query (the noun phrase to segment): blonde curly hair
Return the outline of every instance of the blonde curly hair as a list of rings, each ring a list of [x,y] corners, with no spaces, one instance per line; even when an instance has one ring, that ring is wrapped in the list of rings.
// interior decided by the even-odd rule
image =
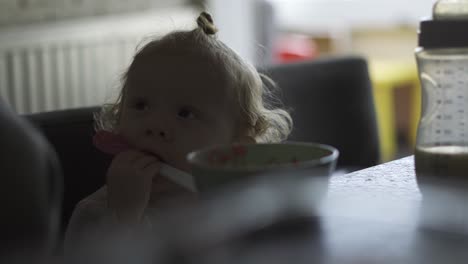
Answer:
[[[243,59],[234,51],[216,37],[217,30],[210,15],[203,11],[197,19],[198,28],[190,31],[175,31],[159,39],[152,40],[137,52],[131,64],[122,77],[122,88],[116,101],[111,104],[105,104],[99,113],[95,115],[95,126],[97,130],[115,131],[118,125],[125,95],[129,85],[128,78],[133,75],[136,67],[141,61],[165,48],[176,50],[179,55],[195,52],[210,59],[215,67],[209,70],[216,70],[220,76],[224,76],[229,86],[234,91],[236,102],[239,107],[238,112],[241,125],[244,129],[244,135],[254,139],[257,143],[280,142],[286,140],[292,129],[292,120],[290,114],[282,106],[280,100],[276,97],[277,87],[269,77],[258,72],[255,67]]]

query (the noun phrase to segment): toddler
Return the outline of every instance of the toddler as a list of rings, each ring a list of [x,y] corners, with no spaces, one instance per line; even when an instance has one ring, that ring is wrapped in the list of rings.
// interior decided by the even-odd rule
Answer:
[[[160,175],[161,164],[165,164],[190,174],[190,167],[185,156],[192,151],[213,145],[235,143],[246,143],[279,142],[285,140],[291,131],[292,121],[287,111],[273,106],[272,93],[265,88],[262,79],[269,80],[216,37],[216,28],[210,15],[203,11],[197,20],[198,27],[190,31],[176,31],[156,40],[151,41],[138,51],[122,79],[121,93],[114,104],[104,106],[95,119],[98,131],[107,131],[120,136],[131,147],[116,154],[107,172],[107,184],[96,192],[83,200],[76,207],[67,230],[66,239],[69,243],[75,241],[82,235],[114,225],[125,226],[136,226],[150,224],[147,218],[147,209],[159,207],[174,196],[191,195],[190,191]]]

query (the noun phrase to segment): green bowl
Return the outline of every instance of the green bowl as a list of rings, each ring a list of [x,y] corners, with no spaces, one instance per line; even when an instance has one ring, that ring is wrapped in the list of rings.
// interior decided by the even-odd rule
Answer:
[[[188,160],[192,167],[192,173],[197,187],[200,192],[208,191],[221,186],[243,180],[248,180],[257,175],[278,174],[296,177],[329,177],[334,171],[339,154],[338,150],[334,147],[322,144],[301,142],[289,142],[285,143],[245,144],[218,145],[192,152],[188,156]]]

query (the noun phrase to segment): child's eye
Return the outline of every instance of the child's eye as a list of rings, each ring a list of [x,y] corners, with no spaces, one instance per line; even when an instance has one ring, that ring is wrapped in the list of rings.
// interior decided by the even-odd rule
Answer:
[[[195,118],[195,116],[194,111],[186,107],[182,107],[184,108],[179,109],[177,116],[184,119],[191,119]]]

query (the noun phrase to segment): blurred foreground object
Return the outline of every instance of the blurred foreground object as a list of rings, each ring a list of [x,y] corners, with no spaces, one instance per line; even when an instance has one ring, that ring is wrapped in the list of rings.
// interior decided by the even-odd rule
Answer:
[[[0,129],[0,169],[2,180],[0,195],[2,214],[0,218],[0,259],[10,256],[19,256],[23,257],[34,256],[48,256],[56,249],[60,224],[59,220],[62,195],[62,184],[61,173],[56,155],[45,140],[35,129],[0,102],[0,122],[2,129]]]

